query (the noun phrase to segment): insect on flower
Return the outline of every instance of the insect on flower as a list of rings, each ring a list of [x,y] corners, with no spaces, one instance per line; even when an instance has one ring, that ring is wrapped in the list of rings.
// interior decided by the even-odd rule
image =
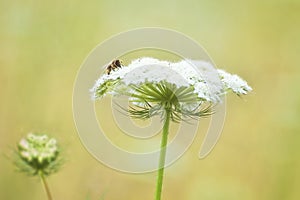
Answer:
[[[118,68],[121,68],[122,66],[122,61],[118,59],[114,60],[113,60],[110,65],[107,66],[106,71],[109,76],[112,70],[113,71]]]

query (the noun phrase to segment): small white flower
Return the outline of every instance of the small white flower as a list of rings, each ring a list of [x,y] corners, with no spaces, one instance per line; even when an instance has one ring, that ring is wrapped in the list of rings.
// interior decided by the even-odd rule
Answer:
[[[19,143],[19,146],[24,149],[28,149],[29,147],[28,141],[26,139],[22,139]]]
[[[22,157],[28,160],[29,161],[33,160],[32,159],[32,157],[30,153],[26,151],[21,151],[20,153]]]
[[[229,73],[219,69],[218,71],[220,75],[221,80],[224,85],[227,89],[231,89],[234,93],[241,95],[239,94],[246,94],[250,91],[252,91],[252,88],[248,85],[246,81],[242,79],[237,75],[234,74],[234,75],[229,74]]]
[[[54,138],[53,138],[49,140],[46,144],[47,147],[51,147],[56,146],[57,142]]]
[[[31,141],[36,139],[36,137],[33,133],[29,133],[27,137],[28,138],[26,139]]]

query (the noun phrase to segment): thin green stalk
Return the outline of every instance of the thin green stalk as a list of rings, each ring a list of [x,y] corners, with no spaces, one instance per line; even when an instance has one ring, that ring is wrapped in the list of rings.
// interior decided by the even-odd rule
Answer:
[[[166,148],[168,137],[169,128],[170,122],[170,116],[171,114],[169,110],[166,110],[166,112],[163,129],[161,144],[160,149],[159,167],[157,180],[156,193],[156,200],[160,200],[161,198],[162,188],[164,172],[165,159],[166,155]]]
[[[53,200],[50,190],[45,177],[43,173],[43,172],[40,171],[39,174],[40,177],[42,182],[48,198],[48,200]]]

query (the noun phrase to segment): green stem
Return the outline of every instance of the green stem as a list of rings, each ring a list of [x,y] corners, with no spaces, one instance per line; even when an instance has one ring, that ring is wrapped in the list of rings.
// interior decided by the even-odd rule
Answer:
[[[170,120],[170,114],[171,114],[169,110],[166,110],[166,112],[163,129],[161,144],[160,148],[160,152],[159,165],[157,181],[156,192],[156,200],[160,200],[161,198],[162,188],[164,172],[165,159],[166,155],[166,148],[168,137],[169,128]]]
[[[48,198],[48,200],[53,200],[53,198],[52,198],[50,190],[45,177],[43,173],[43,172],[40,171],[39,174],[40,177],[42,182]]]

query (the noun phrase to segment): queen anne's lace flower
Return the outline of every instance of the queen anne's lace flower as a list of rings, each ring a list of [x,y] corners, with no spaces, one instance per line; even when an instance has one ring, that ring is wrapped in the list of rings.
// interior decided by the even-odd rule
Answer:
[[[55,171],[58,166],[58,162],[59,150],[57,145],[57,141],[53,138],[50,138],[46,135],[37,135],[30,133],[18,143],[18,154],[22,161],[23,162],[19,162],[19,166],[23,172],[25,171],[32,175],[36,174],[40,171],[47,175]]]
[[[236,75],[232,75],[222,70],[215,70],[211,63],[204,61],[190,60],[186,59],[179,62],[169,62],[147,57],[134,60],[128,65],[111,72],[110,75],[104,74],[97,80],[91,91],[93,99],[101,98],[107,94],[115,95],[124,94],[129,96],[134,105],[141,107],[148,106],[152,109],[155,108],[154,103],[164,107],[160,102],[164,102],[163,98],[167,96],[162,93],[168,90],[172,91],[177,98],[173,101],[171,107],[176,106],[172,109],[179,111],[182,115],[183,109],[193,110],[193,104],[195,109],[205,102],[212,104],[220,102],[223,95],[230,90],[239,95],[244,95],[253,89],[242,79]],[[157,99],[159,97],[162,99]]]
[[[222,70],[215,70],[210,62],[191,60],[186,59],[179,62],[173,62],[163,61],[152,58],[141,58],[133,61],[127,66],[118,67],[109,74],[102,75],[96,82],[91,91],[93,99],[101,98],[107,94],[116,95],[124,95],[128,96],[131,103],[126,110],[132,118],[147,119],[158,114],[164,123],[162,131],[162,136],[160,152],[156,199],[161,199],[162,184],[165,162],[170,121],[178,122],[187,118],[198,118],[208,116],[212,114],[213,105],[221,102],[221,98],[227,91],[232,91],[238,95],[243,95],[252,90],[245,81],[236,75],[232,75]]]

